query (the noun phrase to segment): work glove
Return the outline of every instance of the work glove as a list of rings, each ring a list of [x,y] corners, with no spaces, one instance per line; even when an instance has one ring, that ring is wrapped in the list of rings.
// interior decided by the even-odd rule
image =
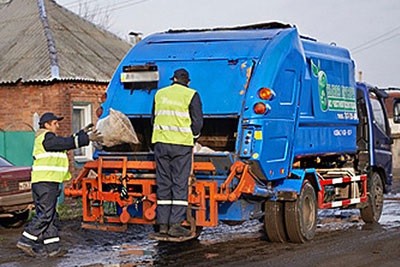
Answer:
[[[82,129],[85,133],[87,133],[93,130],[94,129],[94,125],[95,124],[91,123],[87,125]]]
[[[103,137],[101,133],[97,130],[96,129],[94,130],[88,134],[89,140],[93,142],[97,142],[102,143],[103,139]]]

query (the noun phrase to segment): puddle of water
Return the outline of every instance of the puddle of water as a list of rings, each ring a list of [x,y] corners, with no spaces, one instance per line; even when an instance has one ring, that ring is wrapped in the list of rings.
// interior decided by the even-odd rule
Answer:
[[[96,245],[89,248],[79,245],[70,250],[68,253],[57,266],[63,267],[72,265],[89,267],[96,266],[154,266],[157,256],[165,253],[165,249],[171,253],[171,246],[175,246],[178,252],[182,247],[182,245],[176,244],[160,244],[156,241],[150,240],[142,233],[141,239],[132,238],[132,241],[126,242],[126,238],[119,244],[115,242],[109,245]],[[263,224],[256,219],[251,221],[247,221],[240,225],[231,226],[222,224],[214,228],[204,228],[198,242],[193,246],[206,246],[217,243],[228,242],[233,239],[250,237],[255,238],[263,236]],[[330,209],[318,211],[318,227],[317,231],[326,231],[343,230],[351,228],[361,228],[365,225],[360,218],[360,213],[358,209],[343,210],[337,209]],[[393,195],[385,195],[384,206],[382,216],[379,223],[384,228],[400,227],[400,194]]]
[[[400,225],[400,200],[385,200],[384,205],[382,216],[379,222],[382,226],[387,227],[396,227]]]
[[[240,225],[230,226],[225,224],[221,224],[215,228],[205,228],[199,238],[198,238],[201,244],[206,245],[223,242],[227,242],[227,241],[239,238],[250,237],[257,237],[263,235],[262,231],[263,225],[259,220],[250,220],[252,221],[247,221]]]
[[[153,266],[153,256],[155,253],[156,242],[151,240],[144,240],[142,241],[136,241],[133,243],[124,243],[120,245],[114,245],[109,247],[98,245],[89,247],[79,246],[69,250],[68,253],[62,263],[58,264],[59,267],[76,266],[94,266],[98,267],[103,266],[110,266],[116,267],[122,264],[134,264],[131,266]]]

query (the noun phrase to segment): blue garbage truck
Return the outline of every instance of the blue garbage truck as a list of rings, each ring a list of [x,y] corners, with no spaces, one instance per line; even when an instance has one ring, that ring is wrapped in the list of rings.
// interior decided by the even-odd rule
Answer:
[[[194,151],[193,171],[189,186],[189,205],[185,225],[198,234],[202,227],[216,227],[219,222],[238,223],[253,219],[262,220],[267,238],[272,242],[306,242],[315,236],[318,209],[341,208],[360,209],[361,218],[367,223],[379,222],[382,211],[384,193],[389,191],[392,181],[392,163],[390,129],[384,103],[385,94],[371,85],[355,82],[355,64],[348,50],[301,35],[295,26],[273,22],[237,27],[196,30],[171,30],[146,37],[132,48],[118,66],[110,82],[99,113],[101,119],[109,116],[111,110],[119,111],[129,118],[139,140],[139,144],[121,144],[96,151],[95,160],[86,163],[81,172],[65,191],[66,196],[82,197],[83,213],[82,227],[107,230],[125,230],[128,224],[155,224],[156,200],[155,164],[151,141],[151,116],[153,99],[158,89],[170,85],[170,79],[175,69],[184,68],[190,73],[191,80],[190,87],[196,89],[203,102],[204,126],[197,144],[201,149]],[[127,188],[127,197],[121,197],[121,188]]]

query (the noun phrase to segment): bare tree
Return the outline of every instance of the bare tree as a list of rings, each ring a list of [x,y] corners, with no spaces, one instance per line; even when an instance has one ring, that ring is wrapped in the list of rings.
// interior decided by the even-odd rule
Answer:
[[[87,0],[83,0],[79,2],[78,13],[78,15],[87,20],[93,23],[99,27],[105,30],[108,30],[112,27],[111,22],[110,7],[108,6],[102,7],[97,4],[95,5],[91,5],[88,3],[92,1]]]

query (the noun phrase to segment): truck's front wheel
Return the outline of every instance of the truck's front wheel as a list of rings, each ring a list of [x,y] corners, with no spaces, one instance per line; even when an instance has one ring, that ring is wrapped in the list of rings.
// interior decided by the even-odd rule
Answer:
[[[378,172],[373,172],[368,180],[368,206],[364,208],[360,209],[361,219],[366,223],[374,223],[378,222],[381,216],[383,208],[383,198],[384,200],[383,191],[383,185],[382,180]]]
[[[293,202],[285,202],[285,217],[286,229],[288,237],[291,242],[298,243],[303,243],[307,241],[312,239],[315,235],[317,220],[317,204],[315,191],[313,187],[309,181],[305,180],[302,187],[300,194],[297,200]]]

